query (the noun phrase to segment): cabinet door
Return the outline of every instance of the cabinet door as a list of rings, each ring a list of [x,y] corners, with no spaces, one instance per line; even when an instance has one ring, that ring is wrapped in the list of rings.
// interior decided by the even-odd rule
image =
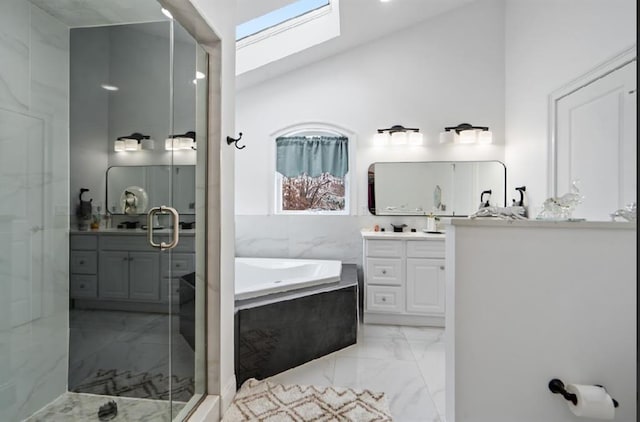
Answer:
[[[444,260],[440,259],[416,259],[408,258],[406,263],[407,269],[407,280],[406,311],[410,313],[436,315],[444,315],[445,305],[445,273]]]
[[[100,299],[126,299],[129,295],[129,256],[128,252],[116,251],[104,251],[99,253],[99,264],[98,293]]]
[[[159,301],[160,281],[160,258],[159,253],[153,252],[129,252],[129,298],[153,301]]]

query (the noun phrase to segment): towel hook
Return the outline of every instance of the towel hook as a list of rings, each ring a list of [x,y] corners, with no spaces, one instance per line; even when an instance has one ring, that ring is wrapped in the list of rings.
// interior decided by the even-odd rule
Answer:
[[[238,146],[238,142],[242,137],[243,136],[242,132],[239,132],[239,134],[238,138],[235,139],[229,136],[227,136],[227,143],[228,145],[235,144],[235,147],[238,149],[242,149],[246,147],[246,145]]]

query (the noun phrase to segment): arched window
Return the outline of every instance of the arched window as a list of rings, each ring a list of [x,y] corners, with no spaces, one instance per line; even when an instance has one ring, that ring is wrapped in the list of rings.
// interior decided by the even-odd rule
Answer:
[[[321,130],[301,130],[276,137],[276,172],[275,179],[276,189],[275,212],[282,214],[349,214],[349,137],[337,132]]]

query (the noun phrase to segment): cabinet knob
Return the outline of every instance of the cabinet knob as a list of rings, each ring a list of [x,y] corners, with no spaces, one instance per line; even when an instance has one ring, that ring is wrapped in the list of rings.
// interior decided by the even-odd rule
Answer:
[[[85,285],[84,284],[80,284],[80,288],[83,289],[84,289]]]
[[[386,297],[382,297],[381,301],[382,299],[382,302],[386,302]]]
[[[182,266],[180,264],[176,264],[176,268],[180,268]]]
[[[80,265],[84,265],[85,261],[84,260],[80,260],[79,263]]]
[[[440,270],[444,270],[445,268],[445,266],[440,266],[440,268],[439,266]]]
[[[387,272],[384,268],[381,272],[383,275],[387,273]]]
[[[124,257],[123,260],[123,261],[127,261],[130,259],[128,257]]]
[[[133,257],[128,257],[130,258],[127,260],[132,261],[135,259]]]

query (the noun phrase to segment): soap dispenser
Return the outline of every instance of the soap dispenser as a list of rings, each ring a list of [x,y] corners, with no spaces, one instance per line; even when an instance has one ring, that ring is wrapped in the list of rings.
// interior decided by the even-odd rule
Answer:
[[[519,192],[520,196],[519,202],[512,198],[512,206],[518,206],[523,208],[523,212],[522,216],[526,218],[528,217],[528,212],[527,208],[524,204],[524,193],[526,190],[526,186],[522,186],[520,187],[516,187],[515,190]]]

